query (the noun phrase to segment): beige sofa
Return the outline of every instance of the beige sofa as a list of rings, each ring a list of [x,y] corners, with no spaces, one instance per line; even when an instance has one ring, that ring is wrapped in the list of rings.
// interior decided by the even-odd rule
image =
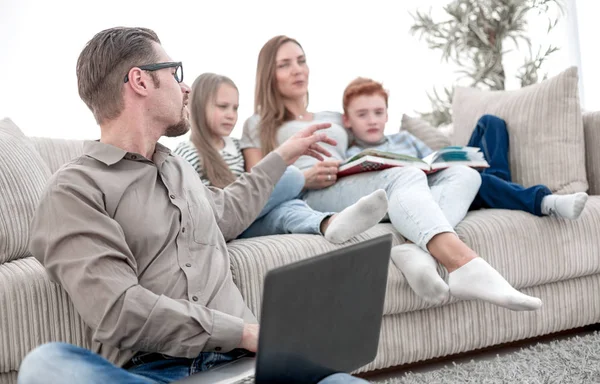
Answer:
[[[583,118],[585,136],[587,177],[590,198],[583,214],[577,222],[546,217],[540,218],[522,212],[498,210],[472,211],[457,229],[460,237],[506,277],[509,282],[524,292],[541,298],[544,304],[541,310],[533,312],[514,312],[477,301],[450,301],[439,306],[429,305],[414,295],[397,269],[391,264],[378,354],[374,361],[358,371],[364,372],[472,350],[600,322],[600,113],[587,113]],[[26,245],[30,220],[45,180],[64,163],[82,152],[82,141],[27,137],[9,120],[0,121],[0,307],[0,383],[15,383],[20,363],[26,354],[36,346],[49,341],[64,341],[84,346],[89,346],[88,332],[63,289],[50,281],[42,266],[28,254]],[[263,278],[269,269],[336,248],[321,237],[310,235],[281,235],[230,242],[231,267],[235,281],[253,312],[259,314]],[[359,241],[385,233],[393,233],[397,245],[405,240],[388,224],[380,224],[354,241]]]

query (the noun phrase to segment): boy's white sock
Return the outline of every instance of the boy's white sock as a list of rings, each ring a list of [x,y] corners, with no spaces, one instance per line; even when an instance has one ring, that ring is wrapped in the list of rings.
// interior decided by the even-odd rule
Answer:
[[[449,287],[437,272],[437,262],[431,255],[416,245],[411,243],[407,243],[393,247],[391,251],[391,258],[396,267],[401,270],[409,285],[415,293],[426,301],[435,304],[439,304],[449,297]]]
[[[565,195],[548,195],[543,198],[541,204],[541,208],[542,214],[571,219],[577,219],[582,212],[589,196],[583,192],[573,194]]]
[[[333,243],[343,243],[379,223],[388,211],[388,200],[385,190],[380,189],[367,196],[361,198],[354,204],[335,215],[329,224],[324,234],[325,239]]]
[[[449,286],[451,295],[464,300],[479,299],[516,311],[531,310],[535,310],[541,308],[542,302],[540,299],[526,295],[517,291],[491,266],[479,256],[461,267],[449,274]]]

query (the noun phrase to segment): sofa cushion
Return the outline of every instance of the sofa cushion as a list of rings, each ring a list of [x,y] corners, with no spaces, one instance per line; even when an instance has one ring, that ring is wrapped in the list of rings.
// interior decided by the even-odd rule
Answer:
[[[390,224],[380,224],[342,245],[336,245],[325,240],[323,236],[298,234],[269,236],[237,240],[228,243],[233,278],[250,310],[259,318],[260,312],[264,277],[269,270],[300,260],[315,256],[339,248],[385,234],[390,233],[394,236],[394,246],[406,241],[393,228]],[[432,306],[421,299],[411,290],[400,270],[390,263],[384,310],[386,314],[423,309]]]
[[[471,212],[456,228],[458,235],[503,275],[517,289],[600,273],[600,255],[596,238],[600,230],[600,197],[594,196],[589,199],[585,210],[578,220],[569,220],[550,217],[539,217],[520,211],[498,210],[483,210]],[[321,236],[313,235],[278,235],[256,238],[236,240],[228,244],[233,277],[249,307],[256,316],[260,316],[263,279],[269,270],[286,264],[320,254],[341,247],[330,243]],[[390,264],[384,310],[385,315],[421,310],[432,306],[415,295],[408,285],[403,275],[393,264]],[[394,234],[394,246],[405,241],[389,224],[379,224],[342,246],[388,233]],[[447,280],[447,270],[438,267],[438,272]]]
[[[600,112],[585,112],[583,115],[583,121],[586,150],[586,167],[589,186],[589,193],[593,195],[600,195]]]
[[[461,239],[475,250],[504,276],[512,284],[518,288],[535,286],[600,273],[600,251],[597,238],[600,231],[600,196],[590,196],[582,215],[576,220],[562,219],[551,217],[538,217],[522,211],[491,209],[470,212],[465,219],[457,227],[457,232]]]
[[[59,139],[40,137],[29,137],[30,141],[47,164],[51,173],[55,172],[67,162],[83,154],[83,140],[77,140]]]
[[[401,126],[401,130],[405,130],[424,142],[427,146],[434,150],[438,150],[442,148],[450,145],[450,141],[449,137],[445,135],[438,129],[429,124],[428,122],[419,118],[411,117],[405,114],[402,117]]]
[[[509,158],[513,181],[528,187],[538,184],[546,184],[553,192],[562,193],[584,192],[588,187],[585,166],[585,150],[582,117],[578,94],[578,82],[577,67],[572,67],[554,77],[537,84],[511,91],[488,91],[472,88],[457,87],[452,102],[454,126],[453,144],[463,145],[467,143],[478,119],[485,114],[496,115],[506,121],[510,136],[510,154]]]
[[[50,175],[50,172],[46,164],[22,132],[9,118],[0,120],[0,192],[0,260],[0,264],[27,256],[30,224],[41,194]]]

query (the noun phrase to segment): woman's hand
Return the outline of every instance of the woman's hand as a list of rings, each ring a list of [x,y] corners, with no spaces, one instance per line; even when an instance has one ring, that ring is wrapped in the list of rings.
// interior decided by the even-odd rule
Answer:
[[[336,160],[320,161],[309,169],[303,172],[305,177],[305,189],[321,189],[326,188],[334,184],[337,180],[338,169],[340,162]]]

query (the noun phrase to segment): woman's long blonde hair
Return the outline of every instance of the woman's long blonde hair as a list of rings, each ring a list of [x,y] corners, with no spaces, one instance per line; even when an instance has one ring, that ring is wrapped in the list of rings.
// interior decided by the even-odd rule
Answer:
[[[190,140],[196,148],[200,157],[200,163],[204,173],[212,185],[219,188],[223,188],[235,181],[236,178],[216,148],[212,147],[212,132],[210,128],[206,112],[210,102],[214,104],[219,87],[223,84],[227,84],[233,87],[237,90],[235,83],[228,77],[212,73],[203,73],[192,84],[190,110],[191,135]]]
[[[283,99],[278,89],[276,79],[276,57],[279,49],[284,43],[292,42],[296,44],[302,49],[302,47],[296,40],[286,36],[280,35],[272,38],[263,46],[259,54],[258,59],[256,76],[255,93],[254,113],[259,115],[260,119],[258,127],[260,130],[260,138],[263,155],[266,155],[277,147],[276,135],[279,127],[285,122],[294,119],[293,114],[284,106]]]

